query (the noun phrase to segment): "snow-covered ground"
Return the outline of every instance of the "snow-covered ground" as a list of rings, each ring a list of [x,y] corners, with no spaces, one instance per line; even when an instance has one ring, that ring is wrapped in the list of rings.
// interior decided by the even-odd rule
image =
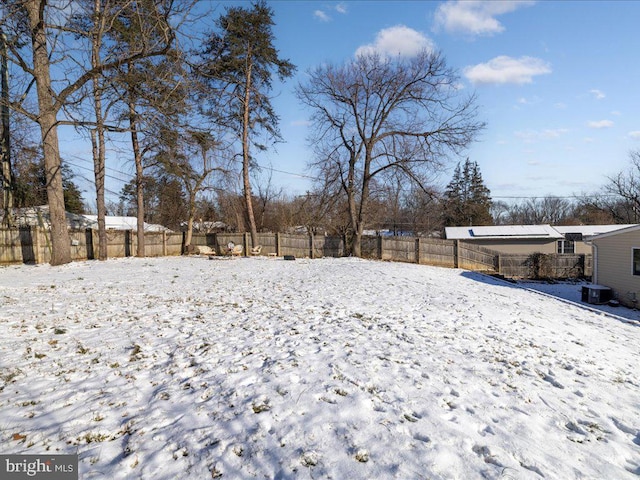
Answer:
[[[407,264],[341,259],[283,261],[272,257],[209,261],[206,256],[81,262],[63,266],[13,266],[0,268],[0,453],[80,453],[80,479],[332,478],[337,479],[637,479],[640,473],[640,326],[625,321],[638,313],[620,307],[610,316],[471,272]],[[525,286],[579,292],[578,285],[523,284]]]
[[[597,312],[601,312],[624,321],[639,322],[637,326],[640,326],[640,310],[636,309],[614,307],[607,303],[603,304],[589,304],[581,302],[582,292],[582,287],[591,283],[584,281],[547,282],[545,281],[518,281],[520,287],[532,290],[548,295],[562,299],[568,302],[579,304],[583,308],[587,308]]]

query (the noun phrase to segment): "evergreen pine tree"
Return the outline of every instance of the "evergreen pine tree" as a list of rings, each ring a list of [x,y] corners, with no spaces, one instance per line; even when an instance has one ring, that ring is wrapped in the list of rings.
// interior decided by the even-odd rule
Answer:
[[[485,185],[477,163],[466,159],[463,165],[457,164],[452,179],[446,188],[444,196],[444,226],[489,225],[494,223],[490,212],[491,204],[490,190]]]
[[[473,225],[493,225],[493,219],[490,212],[492,203],[489,189],[484,183],[477,162],[473,162],[471,170],[470,189],[470,198],[471,202],[469,208],[472,212]]]

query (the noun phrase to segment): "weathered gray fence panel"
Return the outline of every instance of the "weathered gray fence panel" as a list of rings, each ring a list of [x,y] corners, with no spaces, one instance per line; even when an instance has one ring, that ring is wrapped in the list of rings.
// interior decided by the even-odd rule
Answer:
[[[0,229],[0,240],[2,247],[0,250],[0,264],[23,263],[30,263],[35,262],[35,256],[33,252],[33,245],[30,236],[30,229],[26,229],[29,236],[28,238],[23,238],[25,235],[25,229],[15,230],[17,229]]]
[[[258,233],[258,245],[262,246],[261,250],[260,255],[277,255],[277,239],[276,234],[272,233]]]
[[[145,234],[144,238],[145,250],[145,256],[155,257],[158,256],[163,256],[167,255],[164,243],[164,234],[161,232],[150,232]],[[136,245],[137,243],[137,235],[136,237]],[[134,253],[137,252],[137,247]]]
[[[90,259],[89,255],[93,250],[93,236],[91,235],[87,236],[87,231],[83,230],[70,230],[69,233],[71,241],[71,256],[73,261],[80,261]]]
[[[371,259],[381,259],[381,247],[382,237],[376,236],[363,236],[361,243],[361,252],[362,258]]]
[[[287,255],[291,255],[302,258],[309,257],[311,250],[310,239],[308,235],[281,234],[279,235],[280,241],[280,250],[279,254],[282,256]]]
[[[448,240],[425,238],[419,238],[419,263],[435,266],[449,267],[451,268],[455,266],[455,245],[453,241]]]
[[[413,237],[382,237],[382,260],[417,263],[416,250],[416,239]]]
[[[499,273],[504,276],[510,278],[526,278],[529,276],[530,268],[528,261],[530,255],[504,254],[499,256]]]
[[[340,236],[335,236],[313,235],[313,258],[332,257],[341,257],[345,255],[344,240]]]
[[[480,271],[497,271],[498,267],[497,262],[497,258],[498,252],[476,245],[460,241],[458,244],[458,267],[464,269]]]

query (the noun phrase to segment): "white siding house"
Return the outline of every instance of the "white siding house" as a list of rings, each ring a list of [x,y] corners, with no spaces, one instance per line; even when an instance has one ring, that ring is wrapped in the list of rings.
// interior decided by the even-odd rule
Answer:
[[[594,255],[594,268],[593,277],[594,283],[612,288],[615,297],[621,304],[631,307],[637,307],[640,299],[640,225],[635,225],[623,229],[601,234],[591,238]]]

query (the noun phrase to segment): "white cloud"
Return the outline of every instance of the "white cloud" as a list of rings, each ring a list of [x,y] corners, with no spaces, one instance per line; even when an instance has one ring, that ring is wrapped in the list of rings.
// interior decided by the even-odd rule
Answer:
[[[588,122],[588,127],[596,129],[601,129],[613,127],[614,123],[610,120],[601,120],[599,121],[594,121]]]
[[[473,84],[522,84],[531,83],[534,76],[539,75],[548,74],[552,71],[550,65],[542,60],[537,58],[525,56],[518,58],[518,59],[506,56],[498,56],[488,62],[464,68],[464,74]]]
[[[535,105],[541,103],[541,99],[537,96],[534,96],[530,98],[522,97],[518,98],[517,103],[519,105]]]
[[[603,92],[597,89],[594,89],[590,90],[590,92],[594,97],[596,100],[600,100],[605,98],[606,96]]]
[[[640,140],[640,131],[632,131],[628,133],[628,136],[634,139]]]
[[[502,32],[506,28],[494,17],[514,11],[520,8],[532,5],[536,2],[523,0],[510,1],[480,0],[453,0],[440,5],[436,11],[434,28],[437,32],[441,29],[451,33],[457,32],[474,35],[491,35]]]
[[[313,15],[315,17],[321,21],[326,22],[327,22],[331,21],[331,17],[321,10],[315,10]]]
[[[556,139],[560,137],[565,134],[569,133],[569,129],[560,128],[556,129],[546,129],[541,131],[535,130],[531,130],[517,131],[513,134],[525,143],[532,144],[530,143],[535,143],[541,140],[549,140]]]
[[[563,135],[569,132],[569,130],[567,129],[560,128],[558,129],[546,129],[541,132],[541,137],[545,139],[553,139],[558,138]]]
[[[396,26],[384,29],[378,32],[374,43],[359,47],[356,51],[356,56],[365,54],[376,53],[386,56],[388,55],[393,56],[397,55],[404,56],[414,56],[424,49],[431,50],[435,47],[433,43],[426,35],[403,25]]]
[[[323,22],[329,22],[334,19],[326,12],[327,8],[323,10],[319,9],[314,11],[313,15],[319,20]],[[347,8],[346,4],[341,3],[330,9],[332,11],[334,11],[340,14],[347,14]]]

